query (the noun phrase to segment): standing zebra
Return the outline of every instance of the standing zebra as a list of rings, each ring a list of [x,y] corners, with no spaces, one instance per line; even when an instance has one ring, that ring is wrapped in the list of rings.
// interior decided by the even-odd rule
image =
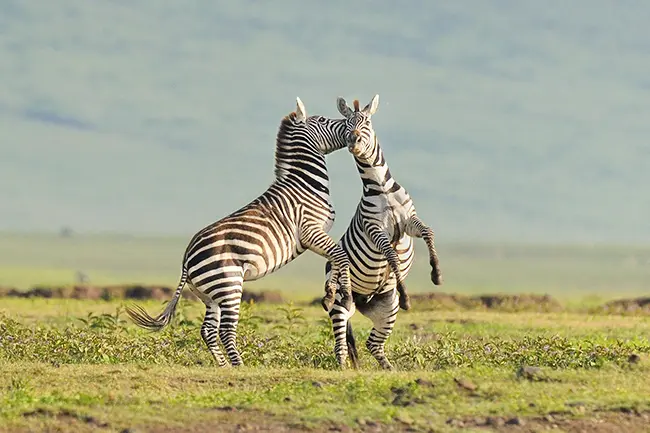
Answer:
[[[412,266],[414,256],[413,237],[423,238],[428,248],[432,282],[436,285],[442,284],[442,277],[437,254],[434,244],[434,232],[416,214],[415,207],[407,191],[392,177],[371,122],[371,116],[377,111],[379,94],[366,107],[359,111],[359,100],[354,101],[353,111],[342,97],[337,100],[338,110],[348,121],[347,141],[349,150],[354,156],[363,187],[362,197],[350,224],[338,243],[348,253],[350,261],[350,277],[354,303],[351,309],[337,300],[329,313],[332,320],[335,342],[335,354],[341,367],[345,367],[348,351],[355,369],[358,357],[349,319],[357,309],[374,323],[366,345],[369,351],[384,369],[393,369],[384,352],[385,342],[392,332],[399,307],[407,311],[410,307],[410,301],[403,282]],[[339,274],[329,261],[325,266],[327,285]]]
[[[141,306],[126,309],[129,316],[138,326],[152,330],[160,330],[171,321],[185,283],[206,304],[206,313],[200,332],[205,343],[219,366],[226,366],[227,362],[218,344],[218,335],[233,366],[242,365],[242,359],[236,345],[236,332],[238,324],[243,282],[262,278],[292,261],[308,249],[332,261],[340,278],[329,286],[333,289],[338,285],[349,293],[349,261],[346,253],[327,233],[332,227],[335,215],[329,194],[329,181],[325,158],[326,154],[345,147],[346,119],[331,119],[320,116],[307,116],[303,103],[297,97],[297,109],[282,120],[277,135],[275,155],[275,180],[264,193],[247,205],[196,233],[184,253],[180,282],[171,300],[161,314],[154,319]],[[335,294],[327,291],[322,303],[324,308],[331,308]],[[352,305],[351,295],[344,294],[344,304]]]

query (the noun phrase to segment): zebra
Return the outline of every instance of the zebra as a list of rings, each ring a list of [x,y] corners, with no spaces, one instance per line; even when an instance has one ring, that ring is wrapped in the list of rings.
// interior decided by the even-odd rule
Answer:
[[[243,283],[264,277],[292,261],[308,249],[332,262],[340,278],[329,286],[332,290],[339,286],[346,292],[339,296],[348,307],[352,304],[349,275],[349,262],[346,252],[327,234],[335,221],[335,213],[330,200],[328,175],[325,155],[345,147],[346,119],[332,119],[317,115],[307,116],[304,104],[297,98],[295,111],[284,117],[277,132],[275,155],[275,179],[265,192],[240,209],[198,231],[190,240],[183,257],[180,281],[172,298],[162,313],[154,318],[138,305],[133,305],[126,310],[133,322],[144,329],[159,331],[171,321],[185,283],[204,303],[207,310],[199,333],[219,367],[228,366],[217,340],[222,342],[232,367],[243,365],[236,342]],[[327,289],[321,305],[327,309],[333,305],[335,294]]]
[[[349,319],[357,309],[374,323],[365,345],[383,369],[393,370],[393,366],[386,357],[384,350],[385,343],[392,332],[399,308],[410,310],[410,300],[404,284],[414,258],[413,237],[423,238],[428,248],[432,282],[436,285],[442,284],[442,275],[434,242],[434,232],[418,216],[413,202],[407,191],[392,177],[370,119],[378,107],[379,95],[375,95],[368,105],[359,110],[359,100],[354,100],[353,111],[342,97],[337,98],[338,111],[348,120],[347,140],[349,152],[353,154],[363,184],[363,194],[349,225],[339,241],[339,245],[348,253],[350,264],[350,277],[354,302],[351,309],[337,300],[329,311],[335,338],[335,355],[341,368],[345,367],[348,353],[354,368],[358,368],[358,355]],[[336,267],[328,261],[325,266],[325,277],[329,284],[337,275]]]

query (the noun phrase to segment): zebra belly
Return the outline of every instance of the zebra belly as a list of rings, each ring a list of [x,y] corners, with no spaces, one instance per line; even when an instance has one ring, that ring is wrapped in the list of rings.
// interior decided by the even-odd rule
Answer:
[[[292,254],[285,259],[285,260],[274,263],[273,266],[268,266],[264,263],[260,264],[261,263],[246,262],[241,266],[244,271],[244,281],[254,281],[259,279],[276,271],[290,263],[296,258],[301,255],[303,251],[299,251],[294,247]]]
[[[395,287],[396,283],[394,274],[390,269],[385,257],[364,234],[362,242],[345,242],[341,242],[342,247],[347,251],[350,258],[350,278],[352,290],[356,293],[366,295],[377,292],[382,293]],[[413,241],[410,236],[404,235],[395,247],[400,261],[400,272],[403,279],[407,276],[412,265],[414,256]]]

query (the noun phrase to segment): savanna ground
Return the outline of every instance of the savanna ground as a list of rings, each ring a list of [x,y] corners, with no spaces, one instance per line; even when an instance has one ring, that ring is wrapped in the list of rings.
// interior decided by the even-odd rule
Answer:
[[[0,432],[44,431],[191,432],[226,431],[510,431],[629,432],[650,431],[650,316],[640,310],[613,314],[596,306],[608,299],[643,293],[647,283],[647,250],[585,248],[456,246],[446,248],[446,291],[469,294],[484,292],[540,292],[544,283],[562,305],[523,304],[486,307],[470,303],[459,305],[420,298],[410,312],[401,312],[386,351],[398,371],[382,372],[363,347],[371,323],[358,314],[352,319],[361,357],[361,370],[338,371],[333,353],[333,338],[327,314],[307,301],[320,294],[320,261],[301,258],[302,264],[252,286],[251,291],[263,285],[282,289],[286,300],[278,304],[244,303],[238,339],[246,367],[218,369],[206,351],[198,331],[203,311],[201,303],[183,300],[172,325],[158,334],[146,332],[128,322],[122,308],[126,300],[97,300],[0,298]],[[152,274],[166,266],[165,242],[118,241],[44,240],[29,264],[14,237],[0,238],[4,268],[0,268],[0,281],[23,290],[32,284],[71,284],[75,269],[82,269],[104,285],[124,280],[174,284],[173,270],[157,280],[129,273],[126,263],[136,269],[135,258],[142,253],[141,269]],[[414,294],[432,290],[425,285],[426,266],[418,263],[409,279]],[[152,314],[163,309],[160,300],[138,301]]]

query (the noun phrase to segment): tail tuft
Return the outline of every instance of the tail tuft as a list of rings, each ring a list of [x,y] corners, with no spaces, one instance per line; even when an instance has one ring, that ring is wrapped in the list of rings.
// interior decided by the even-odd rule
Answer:
[[[174,314],[182,291],[187,281],[187,269],[183,267],[180,281],[173,296],[162,313],[155,318],[151,316],[140,306],[134,304],[126,307],[126,312],[134,323],[142,328],[154,331],[159,331],[169,324]]]
[[[126,311],[133,322],[139,327],[153,331],[161,331],[169,322],[172,317],[165,317],[164,312],[155,318],[149,315],[141,306],[133,304],[132,306],[127,306]]]
[[[347,342],[349,356],[353,367],[355,370],[359,368],[358,355],[356,344],[353,333],[351,322],[348,319],[346,330],[346,344]]]

